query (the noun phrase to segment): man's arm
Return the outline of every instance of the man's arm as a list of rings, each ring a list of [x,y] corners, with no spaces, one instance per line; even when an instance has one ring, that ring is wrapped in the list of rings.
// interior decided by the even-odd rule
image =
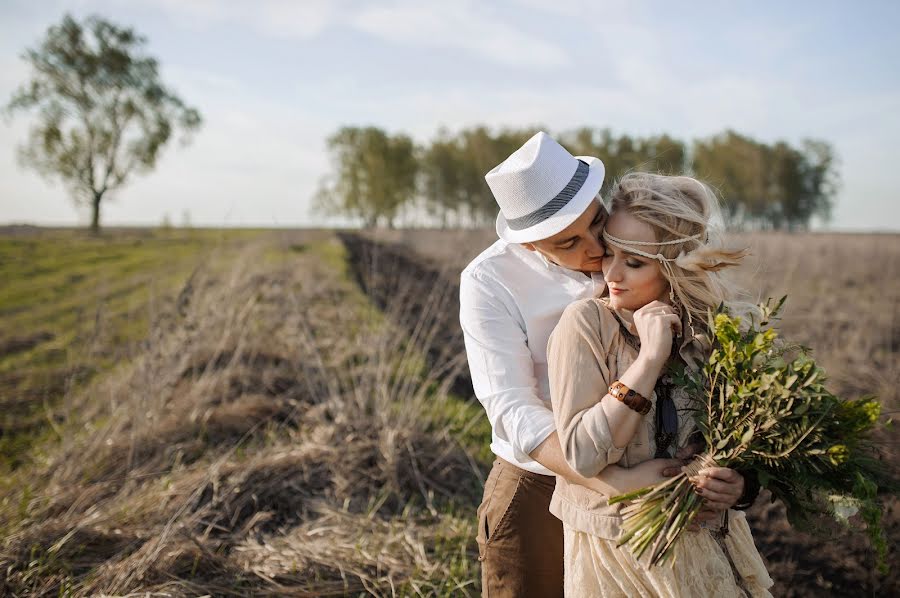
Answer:
[[[485,409],[494,434],[511,445],[517,459],[527,463],[532,452],[553,433],[555,426],[552,413],[538,394],[533,361],[521,316],[513,298],[502,284],[495,280],[464,271],[461,278],[460,293],[460,323],[463,331],[468,362],[476,396]]]
[[[595,477],[587,478],[579,474],[569,466],[564,457],[557,432],[553,433],[530,454],[534,460],[568,481],[588,488],[607,496],[622,494],[664,481],[663,471],[668,468],[681,466],[681,462],[676,459],[652,459],[632,468],[624,468],[617,465],[608,465]]]

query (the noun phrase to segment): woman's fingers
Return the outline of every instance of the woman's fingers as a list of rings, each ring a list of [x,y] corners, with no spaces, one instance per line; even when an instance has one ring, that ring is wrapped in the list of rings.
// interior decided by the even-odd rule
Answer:
[[[654,301],[646,305],[635,312],[635,316],[641,315],[645,316],[655,314],[674,314],[676,313],[673,307],[667,304],[658,301]]]
[[[641,354],[654,363],[658,361],[663,362],[669,357],[673,336],[682,332],[681,320],[672,307],[659,301],[654,301],[636,311],[634,315],[634,323],[638,336],[641,341]]]
[[[647,324],[652,324],[654,320],[658,322],[659,326],[664,329],[667,327],[676,333],[680,333],[682,328],[681,319],[675,314],[661,314],[652,314],[649,316],[650,322]]]
[[[675,466],[670,466],[663,469],[661,473],[664,477],[673,477],[677,475],[681,472],[681,464]]]
[[[698,471],[698,475],[733,483],[742,478],[740,473],[733,469],[725,467],[707,467]]]
[[[695,482],[695,492],[700,496],[708,503],[720,503],[729,506],[737,501],[741,493],[735,493],[735,489],[733,485],[723,483],[715,480],[705,479],[701,478]]]
[[[641,309],[649,309],[661,307],[663,308],[672,309],[670,305],[662,301],[658,300],[654,300],[642,307]]]
[[[666,322],[670,324],[675,332],[680,333],[682,326],[680,318],[675,314],[665,314],[667,315],[658,316]]]
[[[645,318],[646,322],[641,322],[651,326],[657,320],[661,326],[669,325],[672,326],[675,330],[680,332],[681,328],[681,319],[677,314],[671,313],[658,312],[656,313],[645,314]]]
[[[636,310],[634,315],[636,320],[647,317],[657,315],[672,314],[676,313],[673,307],[659,301],[654,301]]]
[[[729,467],[705,467],[696,473],[702,479],[714,484],[724,484],[736,487],[740,490],[739,494],[744,491],[744,476]]]
[[[718,511],[722,511],[731,507],[735,502],[734,498],[729,495],[706,490],[701,492],[697,491],[704,500],[704,505],[711,509]]]
[[[739,497],[743,491],[742,485],[736,483],[726,482],[711,478],[704,478],[699,475],[699,479],[695,485],[699,490],[714,492],[721,495]]]
[[[744,490],[744,479],[737,471],[727,468],[711,467],[700,470],[699,474],[692,479],[697,493],[701,496],[712,506],[720,510],[731,507],[738,501]]]

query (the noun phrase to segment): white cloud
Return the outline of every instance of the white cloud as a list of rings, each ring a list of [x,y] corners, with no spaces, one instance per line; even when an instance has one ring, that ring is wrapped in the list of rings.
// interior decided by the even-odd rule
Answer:
[[[440,48],[459,49],[496,64],[529,68],[554,68],[569,64],[569,57],[561,47],[546,40],[522,32],[504,23],[503,14],[488,14],[483,3],[468,1],[429,3],[404,0],[388,4],[345,0],[258,0],[254,2],[231,0],[143,0],[147,4],[161,8],[172,18],[202,29],[214,23],[236,23],[250,26],[264,34],[288,38],[309,39],[332,27],[345,27],[366,33],[379,39],[415,48]]]
[[[502,65],[529,68],[552,68],[566,66],[570,61],[566,52],[558,46],[545,40],[523,33],[504,23],[502,14],[487,14],[485,3],[459,2],[424,3],[417,1],[403,0],[387,5],[370,6],[361,10],[351,19],[354,26],[380,38],[415,47],[426,47],[460,49]]]
[[[281,37],[288,37],[309,38],[321,32],[328,26],[340,20],[341,13],[344,8],[343,3],[332,0],[304,0],[300,2],[293,0],[268,0],[264,2],[250,3],[256,5],[257,20],[262,30]]]
[[[104,5],[112,4],[120,8],[131,8],[139,4],[150,10],[159,10],[181,25],[204,30],[215,24],[230,23],[248,26],[263,34],[290,38],[307,39],[317,35],[327,27],[339,21],[339,17],[347,2],[341,0],[121,0],[79,0],[84,9],[103,9]]]

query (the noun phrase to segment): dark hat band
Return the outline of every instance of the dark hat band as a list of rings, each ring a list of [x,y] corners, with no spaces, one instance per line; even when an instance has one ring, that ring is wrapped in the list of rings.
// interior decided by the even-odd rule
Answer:
[[[589,173],[589,164],[579,159],[576,171],[572,178],[562,191],[545,204],[529,214],[513,219],[505,219],[509,228],[516,231],[525,229],[540,223],[557,213],[561,209],[581,190]]]

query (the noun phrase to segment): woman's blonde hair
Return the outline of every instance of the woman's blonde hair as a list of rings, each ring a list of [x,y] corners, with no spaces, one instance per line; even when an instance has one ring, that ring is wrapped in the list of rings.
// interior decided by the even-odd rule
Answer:
[[[754,312],[755,307],[744,299],[744,294],[734,282],[722,275],[721,270],[739,264],[748,253],[747,249],[729,249],[724,246],[718,199],[710,187],[700,181],[687,176],[672,176],[638,172],[632,172],[622,177],[614,186],[609,197],[610,214],[621,210],[653,228],[657,243],[645,244],[618,238],[625,250],[633,251],[658,259],[661,264],[661,271],[669,284],[673,300],[682,306],[693,326],[706,323],[709,310],[714,310],[723,302],[736,313]],[[618,245],[613,237],[606,240]]]

